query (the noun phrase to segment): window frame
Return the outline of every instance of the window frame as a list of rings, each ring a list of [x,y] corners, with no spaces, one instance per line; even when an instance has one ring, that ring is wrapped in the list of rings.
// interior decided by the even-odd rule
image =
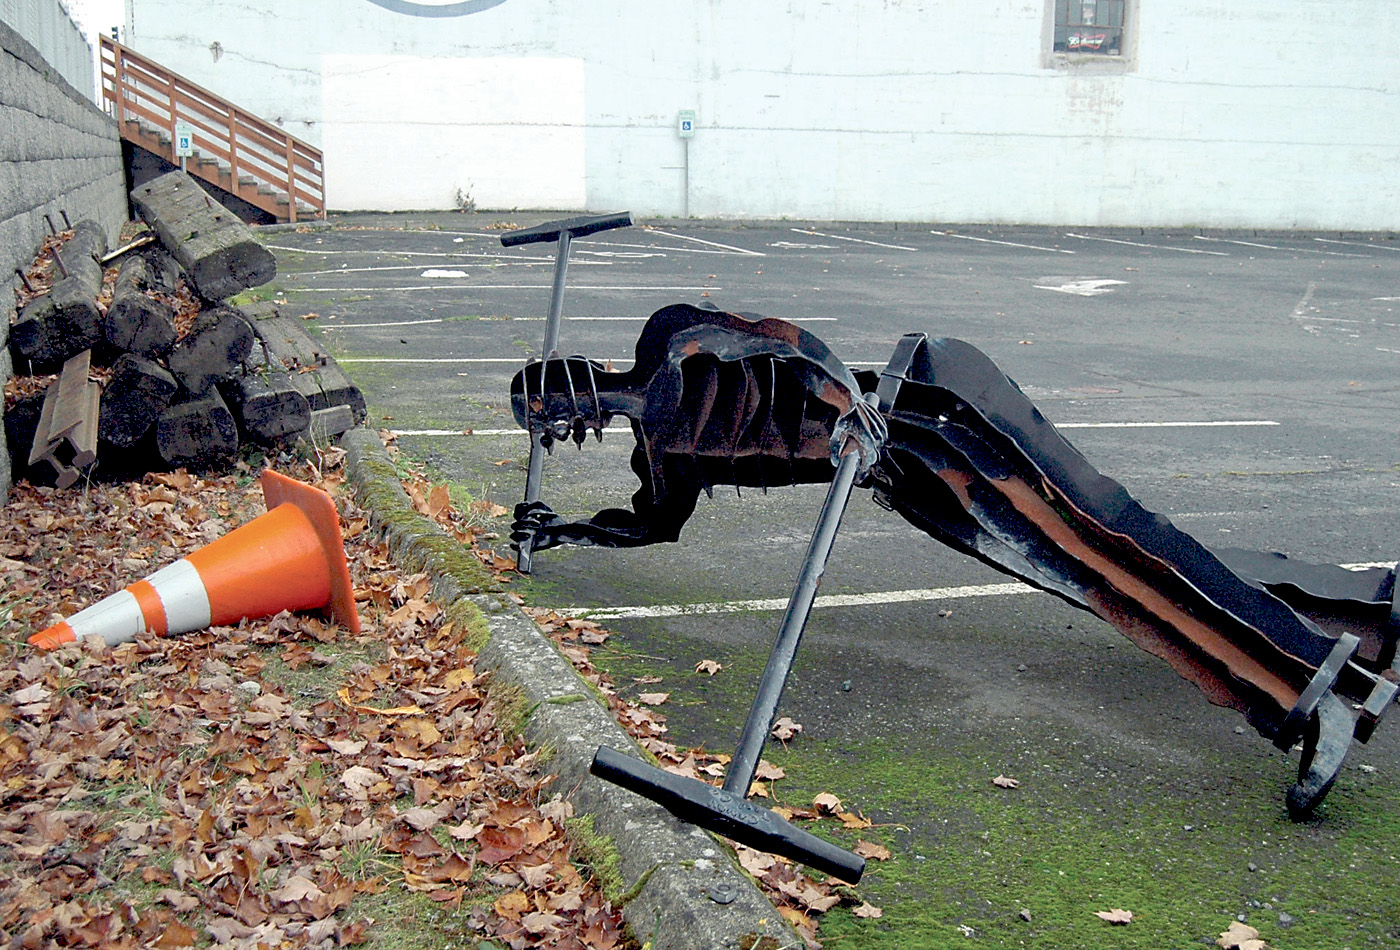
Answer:
[[[1067,27],[1079,26],[1068,22],[1070,14],[1077,5],[1081,10],[1086,0],[1047,0],[1043,27],[1042,64],[1045,68],[1071,70],[1078,72],[1103,72],[1112,73],[1132,71],[1136,65],[1138,25],[1138,0],[1091,0],[1096,6],[1107,3],[1121,3],[1121,25],[1107,25],[1106,29],[1119,31],[1118,51],[1114,53],[1090,50],[1055,49],[1056,36],[1060,31],[1059,14],[1064,11]]]

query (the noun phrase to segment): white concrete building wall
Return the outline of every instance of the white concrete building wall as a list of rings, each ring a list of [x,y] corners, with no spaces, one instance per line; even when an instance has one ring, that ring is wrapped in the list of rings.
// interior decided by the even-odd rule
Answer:
[[[422,0],[248,0],[236,5],[200,0],[130,0],[132,46],[326,149],[328,199],[333,208],[451,208],[459,196],[490,208],[629,209],[637,214],[1062,224],[1388,230],[1400,225],[1400,5],[1348,0],[1130,0],[1123,57],[1051,55],[1051,0],[851,0],[843,4],[706,0],[667,4],[625,0]],[[681,109],[696,110],[699,129],[687,148],[683,142],[675,127]]]

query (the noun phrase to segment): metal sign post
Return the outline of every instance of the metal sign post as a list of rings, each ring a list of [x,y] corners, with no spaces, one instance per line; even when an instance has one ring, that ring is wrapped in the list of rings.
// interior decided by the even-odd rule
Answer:
[[[690,140],[695,136],[696,122],[696,110],[680,110],[678,117],[677,130],[683,144],[683,198],[682,217],[688,218],[690,214],[689,207],[690,183]]]
[[[179,160],[181,170],[186,170],[186,158],[194,154],[194,146],[193,142],[194,128],[189,122],[180,121],[175,123],[174,130],[174,151]]]

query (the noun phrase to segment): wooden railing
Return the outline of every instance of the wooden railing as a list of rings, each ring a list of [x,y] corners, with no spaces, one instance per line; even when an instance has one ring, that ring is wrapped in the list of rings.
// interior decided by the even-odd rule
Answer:
[[[176,124],[185,123],[192,127],[195,153],[186,163],[186,170],[284,221],[326,216],[322,156],[318,149],[104,36],[101,40],[102,97],[105,110],[116,119],[124,138],[174,164],[181,164],[175,153]]]

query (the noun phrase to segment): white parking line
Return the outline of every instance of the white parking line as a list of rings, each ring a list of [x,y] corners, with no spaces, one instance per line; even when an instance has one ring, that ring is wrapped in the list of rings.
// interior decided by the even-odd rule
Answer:
[[[759,252],[711,241],[707,241],[702,239],[652,228],[645,229],[650,233],[660,234],[674,239],[690,241],[700,244],[748,256],[766,256],[763,252]]]
[[[497,261],[534,261],[544,263],[552,263],[554,258],[543,256],[526,256],[502,252],[492,253],[479,253],[463,251],[437,252],[406,250],[372,249],[347,249],[335,250],[309,249],[267,244],[268,249],[323,256],[345,256],[370,254],[387,256],[412,257],[456,258],[476,258]]]
[[[370,328],[389,328],[407,326],[444,323],[446,318],[432,318],[428,319],[374,323],[345,323],[325,324],[325,329]]]
[[[1282,251],[1290,253],[1304,253],[1355,258],[1365,258],[1366,255],[1351,254],[1344,252],[1328,251],[1317,249],[1294,247],[1284,247],[1257,243],[1235,239],[1226,239],[1193,234],[1193,239],[1210,242],[1221,243],[1228,243],[1243,246]]]
[[[495,437],[510,436],[527,437],[525,429],[515,428],[513,429],[467,429],[461,430],[439,429],[415,429],[391,430],[391,434],[397,437],[404,436],[431,436],[435,437],[456,436],[482,436]]]
[[[654,256],[666,256],[666,253],[699,254],[732,256],[734,250],[730,249],[723,250],[689,247],[675,247],[621,242],[599,241],[594,241],[590,239],[587,245],[608,247],[631,248],[646,252],[657,252]],[[576,253],[591,253],[580,248]],[[719,244],[717,247],[722,248],[727,247]]]
[[[1268,420],[1242,420],[1238,421],[1130,422],[1074,423],[1056,423],[1057,429],[1102,429],[1256,427],[1279,426],[1280,422]],[[506,430],[484,429],[460,430],[433,429],[429,430],[405,430],[396,434],[447,436],[457,435],[498,436],[522,432],[516,429]],[[520,359],[476,360],[420,360],[408,359],[400,360],[364,358],[339,360],[343,363],[368,362],[479,362],[510,363],[518,366],[523,364]],[[626,423],[618,422],[618,428],[625,427]]]
[[[471,232],[448,230],[443,230],[435,228],[413,228],[404,229],[404,233],[439,235],[455,235],[471,237],[488,238],[498,241],[502,233],[509,233],[508,231],[488,232]]]
[[[915,247],[896,245],[884,243],[815,231],[796,228],[790,228],[791,232],[861,244],[884,248],[911,251],[918,251]]]
[[[1225,252],[1166,245],[1160,245],[1072,233],[1067,233],[1066,237],[1089,241],[1093,241],[1160,250],[1178,251],[1183,253],[1202,254],[1214,256],[1231,256]]]
[[[507,364],[515,366],[523,366],[525,361],[524,357],[498,358],[385,358],[364,357],[358,358],[337,358],[337,362],[343,365],[352,364]],[[633,356],[622,359],[612,360],[598,360],[605,363],[633,363]]]
[[[446,323],[449,318],[429,318],[425,319],[404,321],[390,321],[375,323],[344,323],[326,324],[325,329],[367,328],[394,327]],[[566,315],[561,319],[565,322],[642,322],[650,318],[648,316],[622,317],[582,316],[578,317]],[[453,322],[488,322],[492,323],[523,322],[544,322],[547,317],[485,317],[470,321],[457,320]],[[830,317],[805,317],[801,318],[789,318],[789,322],[801,323],[816,322],[838,322],[840,318]]]
[[[424,265],[391,265],[368,267],[343,268],[301,272],[286,275],[286,279],[300,279],[313,276],[409,270],[422,272]],[[540,267],[553,264],[546,260],[473,262],[457,260],[453,262],[459,267],[484,268],[494,269],[504,267]],[[585,266],[611,267],[613,263],[606,261],[578,261]],[[451,255],[440,255],[446,257]]]
[[[1032,593],[1036,589],[1019,582],[930,589],[881,592],[864,594],[817,596],[812,609],[825,609],[839,607],[861,607],[920,601],[936,601],[980,597]],[[788,600],[775,598],[691,604],[597,608],[574,607],[552,608],[558,614],[598,620],[609,620],[629,618],[656,618],[754,611],[775,611],[787,608]]]
[[[1269,420],[1227,420],[1223,421],[1163,421],[1080,423],[1055,423],[1056,429],[1120,429],[1143,428],[1194,428],[1279,426],[1280,422]]]
[[[572,321],[615,322],[643,322],[650,319],[650,315],[641,316],[579,317],[564,316],[565,322]],[[830,317],[785,317],[784,321],[795,323],[820,322],[838,322],[840,318]],[[514,317],[509,319],[513,321],[531,321],[542,322],[548,318],[542,317]]]
[[[402,292],[432,290],[551,290],[553,285],[443,284],[430,285],[361,287],[316,287],[288,288],[287,293],[310,292],[333,293],[360,292]],[[569,284],[569,291],[586,290],[617,292],[712,292],[724,289],[716,286],[613,286]]]
[[[1073,255],[1078,252],[1072,250],[1040,246],[985,238],[968,235],[964,235],[946,231],[933,230],[929,233],[937,235],[971,241],[1027,249]]]
[[[881,592],[863,594],[817,596],[812,609],[826,609],[842,607],[864,607],[915,602],[941,601],[996,596],[1020,595],[1037,592],[1036,588],[1020,582]],[[581,607],[563,607],[549,608],[559,615],[597,620],[659,618],[706,615],[751,611],[773,611],[786,609],[788,600],[774,598],[691,604],[595,608]],[[1338,565],[1349,570],[1395,567],[1394,562],[1366,562],[1368,563]]]
[[[1291,317],[1298,319],[1302,318],[1306,313],[1309,304],[1316,290],[1317,286],[1316,282],[1309,282],[1306,287],[1304,294],[1291,313]]]
[[[1316,237],[1312,240],[1323,243],[1364,247],[1371,249],[1381,249],[1396,252],[1400,252],[1400,248],[1377,243],[1340,240]]]

